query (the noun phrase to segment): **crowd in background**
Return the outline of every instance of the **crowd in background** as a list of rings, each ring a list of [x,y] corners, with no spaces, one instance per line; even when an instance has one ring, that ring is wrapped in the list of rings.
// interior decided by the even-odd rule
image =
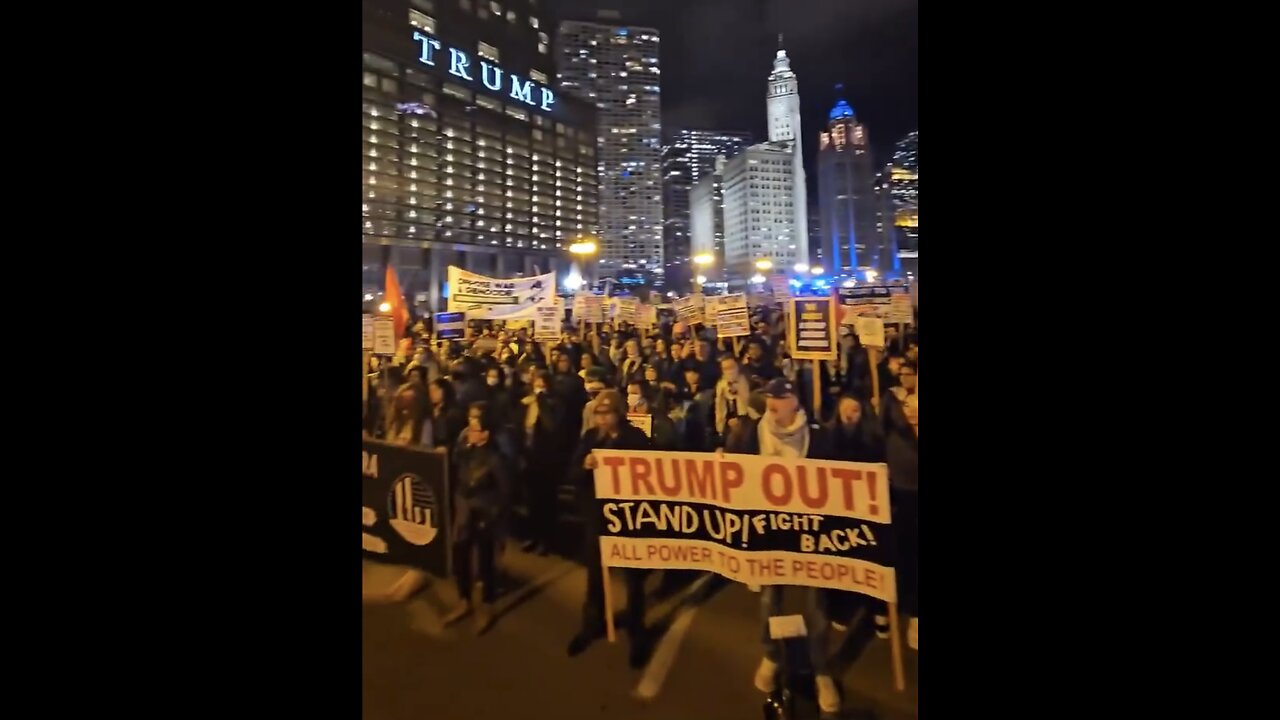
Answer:
[[[651,330],[610,323],[566,327],[558,342],[533,342],[531,328],[508,329],[500,323],[472,322],[468,339],[433,343],[429,323],[417,322],[397,358],[370,358],[363,428],[369,436],[398,444],[440,449],[449,453],[454,500],[455,571],[463,601],[446,619],[451,622],[472,613],[481,632],[492,622],[496,560],[505,538],[518,533],[525,551],[546,554],[557,549],[567,513],[577,514],[589,577],[581,632],[570,642],[569,653],[575,656],[603,631],[599,577],[600,567],[590,450],[602,448],[769,454],[861,462],[886,462],[890,470],[900,607],[910,619],[913,646],[918,632],[918,336],[887,326],[887,346],[872,359],[846,325],[840,328],[838,360],[816,364],[790,357],[780,311],[757,308],[748,337],[718,339],[711,328],[695,332],[665,313]],[[627,620],[634,665],[642,663],[650,645],[643,626],[643,571],[627,571]],[[767,640],[757,685],[768,691],[776,655]],[[828,591],[813,592],[809,610],[826,619]],[[763,602],[766,612],[777,604],[781,588],[767,588]],[[640,432],[626,416],[648,415],[650,432]],[[871,613],[882,637],[888,630],[883,608]],[[819,667],[819,696],[829,705],[835,689],[824,687]],[[473,598],[473,554],[479,570],[479,597]],[[815,410],[813,385],[816,381],[822,401]],[[577,503],[560,503],[561,494],[572,494]]]

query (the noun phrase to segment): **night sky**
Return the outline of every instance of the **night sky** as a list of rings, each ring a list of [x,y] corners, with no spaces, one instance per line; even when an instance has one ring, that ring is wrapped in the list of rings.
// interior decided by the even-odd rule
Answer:
[[[765,139],[765,89],[780,31],[799,82],[807,170],[811,192],[817,180],[813,161],[819,131],[825,128],[827,114],[836,101],[835,83],[844,83],[846,98],[868,130],[877,163],[890,161],[893,144],[918,126],[918,0],[545,0],[558,18],[594,20],[596,9],[618,9],[625,23],[655,27],[660,31],[664,139],[680,128],[697,128],[752,131],[757,143]]]

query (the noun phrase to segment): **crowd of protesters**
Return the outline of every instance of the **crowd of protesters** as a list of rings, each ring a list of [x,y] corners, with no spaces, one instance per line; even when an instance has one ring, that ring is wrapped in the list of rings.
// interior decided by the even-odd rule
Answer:
[[[445,619],[451,623],[473,614],[479,633],[491,625],[497,561],[505,538],[518,534],[524,551],[545,554],[555,551],[568,528],[581,528],[581,549],[588,574],[581,629],[570,641],[568,654],[577,655],[604,632],[598,513],[594,507],[593,449],[636,449],[753,454],[889,464],[900,606],[908,619],[910,644],[918,648],[918,339],[889,326],[886,346],[875,365],[848,327],[841,327],[838,360],[817,364],[791,359],[779,310],[756,310],[748,337],[716,339],[713,329],[695,332],[665,313],[656,327],[642,331],[620,323],[566,327],[558,342],[533,342],[530,328],[508,330],[502,323],[472,322],[467,339],[434,343],[427,323],[415,323],[399,357],[369,361],[365,433],[388,442],[448,451],[454,499],[454,567],[462,601]],[[764,587],[762,606],[765,616],[775,613],[784,592],[803,593],[819,701],[825,711],[840,705],[825,662],[831,600],[845,594],[823,589]],[[625,621],[633,667],[644,664],[651,642],[644,626],[644,570],[623,570],[627,593]],[[767,692],[774,689],[779,649],[766,632],[756,686]],[[577,523],[563,523],[562,489],[576,499]],[[869,613],[881,637],[888,637],[888,623],[882,604]],[[638,413],[649,417],[647,434],[627,420]],[[813,407],[815,381],[822,399],[819,410]],[[525,522],[513,523],[519,509]]]

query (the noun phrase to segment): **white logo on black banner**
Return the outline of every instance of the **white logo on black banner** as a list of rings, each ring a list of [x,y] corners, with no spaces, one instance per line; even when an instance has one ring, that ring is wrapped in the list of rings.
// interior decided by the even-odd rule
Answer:
[[[398,478],[392,486],[389,499],[390,525],[397,533],[409,543],[420,546],[427,545],[437,536],[438,532],[433,516],[437,510],[434,495],[429,485],[418,476],[411,474],[404,474]]]

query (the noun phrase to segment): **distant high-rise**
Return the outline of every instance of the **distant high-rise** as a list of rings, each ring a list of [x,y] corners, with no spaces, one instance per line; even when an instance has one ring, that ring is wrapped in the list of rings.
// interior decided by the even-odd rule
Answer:
[[[876,190],[877,179],[866,129],[857,119],[853,108],[841,97],[830,112],[827,130],[820,133],[818,159],[820,224],[824,234],[822,241],[830,272],[836,274],[851,274],[861,270],[871,269],[881,273],[891,272],[897,261],[892,252],[888,217],[882,217],[883,203]]]
[[[904,269],[914,276],[918,275],[918,131],[913,131],[896,144],[892,169],[892,193],[894,201],[894,224],[898,241],[898,254]]]
[[[558,87],[564,92],[595,103],[598,109],[600,200],[600,244],[599,269],[602,275],[653,277],[660,282],[663,271],[662,191],[661,182],[661,108],[659,82],[659,34],[656,29],[585,21],[564,21],[559,24],[557,57]]]
[[[732,285],[756,273],[755,262],[769,260],[776,268],[789,267],[809,258],[807,204],[797,77],[784,50],[779,48],[773,61],[773,69],[768,77],[766,94],[769,141],[745,149],[726,164],[723,174],[724,221],[724,268]]]
[[[667,283],[673,287],[683,288],[694,274],[689,268],[690,261],[692,188],[706,177],[715,173],[717,158],[730,158],[751,143],[750,133],[687,129],[679,131],[670,144],[664,147],[662,167],[663,178],[664,252]],[[713,252],[712,248],[719,245],[718,263],[722,254],[723,233],[722,226],[723,211],[718,180],[708,190],[708,196],[713,198],[714,212],[721,220],[710,226],[713,239],[704,252]]]

